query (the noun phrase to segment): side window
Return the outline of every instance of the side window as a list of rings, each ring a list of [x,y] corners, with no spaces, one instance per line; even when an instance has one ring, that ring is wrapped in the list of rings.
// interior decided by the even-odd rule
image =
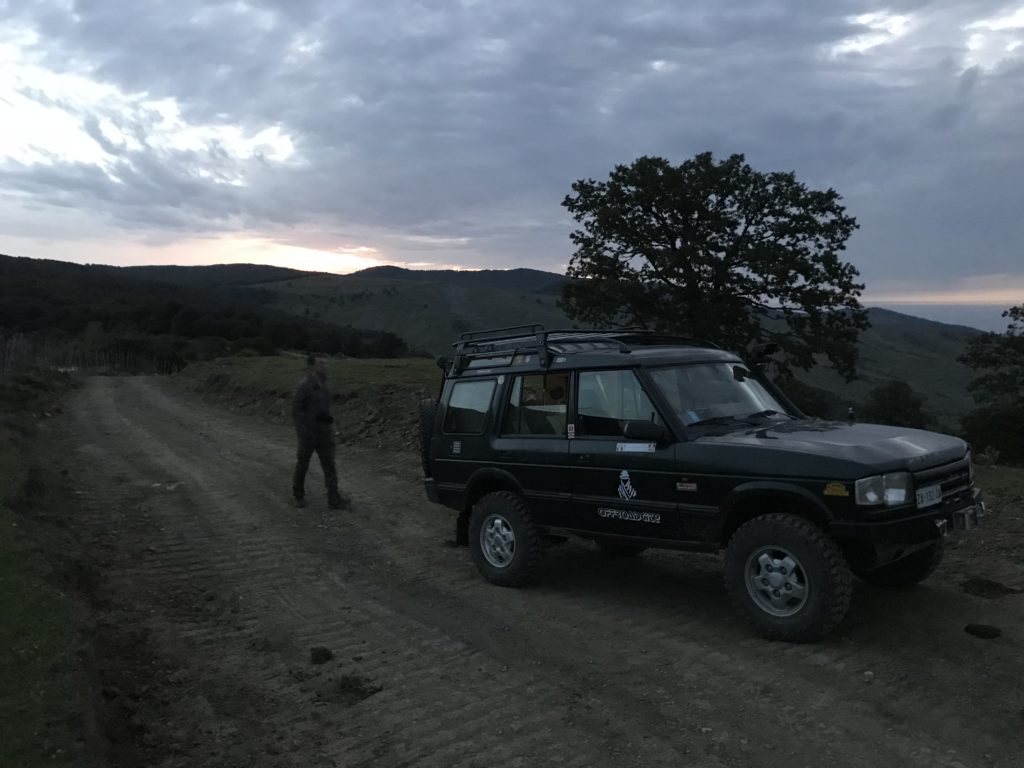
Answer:
[[[566,397],[569,377],[567,373],[556,373],[520,376],[515,378],[511,387],[502,427],[502,435],[532,435],[565,436],[567,419]]]
[[[633,371],[625,370],[582,372],[579,377],[576,429],[579,435],[622,437],[626,421],[653,421],[659,424],[663,423]]]
[[[454,383],[445,414],[443,429],[447,434],[481,434],[484,429],[492,397],[496,384],[494,378],[485,380],[465,381]]]

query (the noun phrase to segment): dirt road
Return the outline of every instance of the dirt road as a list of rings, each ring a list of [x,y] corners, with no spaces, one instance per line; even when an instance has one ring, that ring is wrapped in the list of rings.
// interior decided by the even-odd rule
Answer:
[[[604,560],[591,545],[573,542],[552,549],[542,585],[519,591],[489,586],[478,577],[465,550],[450,547],[452,515],[424,501],[415,455],[342,447],[341,480],[355,502],[351,512],[330,513],[318,492],[319,470],[311,470],[310,508],[296,511],[288,505],[293,438],[287,430],[216,410],[154,378],[95,378],[76,394],[47,435],[79,496],[69,521],[87,547],[87,582],[97,616],[96,635],[112,760],[123,765],[186,766],[690,766],[923,766],[1020,766],[1024,756],[1024,595],[1012,593],[989,599],[966,594],[960,583],[971,576],[1022,587],[1021,565],[998,553],[986,555],[983,534],[953,548],[946,564],[928,584],[902,594],[858,587],[848,622],[826,643],[800,646],[766,642],[752,637],[727,604],[717,558],[654,552],[632,561]],[[966,622],[995,623],[1005,634],[988,642],[964,633]],[[310,648],[327,648],[333,656],[323,664],[311,663]]]

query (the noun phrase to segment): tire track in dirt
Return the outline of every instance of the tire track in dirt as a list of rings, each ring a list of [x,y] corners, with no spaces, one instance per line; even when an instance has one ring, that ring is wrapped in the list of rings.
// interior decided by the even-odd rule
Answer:
[[[552,552],[546,587],[517,592],[481,584],[462,552],[439,546],[451,533],[449,516],[422,501],[415,457],[347,450],[341,470],[355,501],[354,511],[337,517],[285,508],[292,451],[286,431],[246,422],[167,392],[150,379],[92,380],[74,411],[72,434],[97,441],[83,456],[94,498],[87,525],[108,526],[115,509],[146,510],[120,523],[119,547],[136,551],[110,576],[153,595],[161,610],[149,630],[177,658],[194,658],[190,687],[209,701],[209,688],[250,692],[265,702],[253,724],[229,694],[211,714],[236,735],[218,740],[223,759],[258,759],[262,765],[504,765],[547,763],[571,765],[773,765],[782,760],[795,765],[1012,765],[1019,743],[1021,648],[1015,641],[998,647],[987,661],[971,655],[978,646],[934,622],[867,614],[914,608],[914,599],[868,594],[876,606],[854,605],[852,631],[819,646],[789,646],[752,639],[728,610],[714,559],[651,553],[638,562],[603,562],[587,548],[573,542]],[[331,673],[355,673],[382,690],[349,707],[332,703],[328,672],[301,664],[310,645],[330,646],[344,663]],[[926,587],[927,619],[951,596]],[[112,478],[123,478],[121,496],[108,496]],[[984,717],[998,698],[1003,719]],[[989,672],[988,688],[970,676]]]
[[[120,472],[130,463],[145,476],[170,475],[176,493],[151,498],[139,529],[151,529],[154,523],[169,539],[148,535],[149,546],[159,555],[168,544],[175,546],[164,570],[150,570],[145,563],[127,569],[125,576],[139,585],[174,587],[177,581],[206,590],[214,583],[236,587],[243,599],[272,592],[285,596],[294,616],[308,627],[316,627],[317,616],[334,615],[347,608],[350,621],[321,629],[320,635],[336,646],[357,641],[374,647],[359,671],[384,684],[384,691],[374,695],[387,706],[397,734],[415,724],[436,702],[439,692],[428,684],[412,691],[402,682],[421,672],[425,681],[435,677],[439,662],[451,664],[464,684],[461,689],[475,694],[466,704],[473,709],[455,724],[440,720],[457,735],[447,746],[455,748],[461,758],[452,764],[473,764],[478,755],[486,765],[496,758],[511,764],[520,761],[518,739],[512,737],[510,723],[544,724],[535,702],[509,699],[505,688],[523,688],[530,681],[507,679],[501,687],[488,684],[508,671],[479,656],[467,667],[462,661],[467,654],[462,643],[453,645],[443,636],[433,636],[376,601],[361,606],[362,597],[353,591],[344,575],[336,573],[328,584],[311,580],[309,571],[293,567],[274,537],[265,537],[263,543],[240,534],[241,544],[226,554],[219,554],[245,520],[250,499],[216,487],[223,478],[209,475],[202,466],[184,458],[138,424],[122,418],[116,431],[134,455],[121,463]],[[247,679],[237,660],[216,652],[224,641],[222,627],[200,627],[174,633],[202,656],[216,659],[222,677],[235,667],[240,679]],[[263,723],[278,731],[303,734],[309,703],[297,715],[286,714]],[[565,746],[561,761],[566,764],[594,764],[604,758],[578,743]],[[88,411],[92,418],[115,420],[114,399],[104,395],[92,398]],[[262,677],[274,689],[287,674],[283,664],[263,668]],[[337,753],[321,744],[319,756],[352,762],[345,740],[339,740]],[[366,718],[350,718],[345,726],[357,734],[380,716],[372,713]],[[419,761],[403,737],[395,743],[395,759],[408,751],[410,760]],[[545,756],[559,758],[558,739],[550,732]],[[380,731],[372,739],[374,759],[380,759]],[[131,398],[117,398],[118,411],[131,407]],[[248,610],[264,611],[271,607],[262,599]],[[453,703],[450,691],[442,691],[441,704]],[[535,738],[545,730],[531,727],[529,734]],[[479,698],[475,693],[496,689],[496,693]],[[430,721],[429,730],[438,731],[438,724]],[[340,593],[346,605],[337,605]]]

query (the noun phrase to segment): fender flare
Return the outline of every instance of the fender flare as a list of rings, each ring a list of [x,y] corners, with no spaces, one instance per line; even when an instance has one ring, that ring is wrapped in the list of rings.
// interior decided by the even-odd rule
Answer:
[[[513,491],[525,499],[525,495],[521,483],[508,471],[492,467],[482,467],[474,472],[467,482],[463,493],[462,508],[457,519],[455,540],[457,546],[468,546],[468,531],[469,517],[472,511],[472,503],[481,496],[479,492],[481,487],[492,484]]]
[[[830,523],[834,517],[832,511],[828,508],[823,499],[816,496],[810,491],[798,485],[780,481],[769,481],[765,480],[744,483],[734,488],[726,496],[721,505],[720,528],[718,532],[719,539],[730,526],[737,507],[746,500],[755,497],[769,497],[779,500],[789,499],[798,503],[803,508],[812,510],[816,522]]]
[[[478,492],[481,486],[493,484],[498,485],[513,491],[525,497],[521,483],[514,475],[506,470],[493,467],[481,467],[472,474],[466,484],[463,499],[463,507],[468,511],[471,506],[471,502],[480,496]]]

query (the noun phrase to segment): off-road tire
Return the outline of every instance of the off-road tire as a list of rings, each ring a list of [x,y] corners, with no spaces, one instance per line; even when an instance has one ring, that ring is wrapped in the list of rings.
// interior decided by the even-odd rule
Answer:
[[[596,545],[604,556],[618,558],[635,557],[646,551],[647,547],[625,543],[609,539],[600,539],[595,539]]]
[[[899,589],[909,588],[928,578],[940,566],[944,553],[944,538],[938,538],[933,544],[897,561],[881,567],[865,571],[858,571],[857,575],[866,583],[874,586]]]
[[[523,499],[513,492],[499,491],[488,494],[475,503],[469,521],[469,547],[474,561],[483,577],[490,582],[501,586],[520,587],[535,581],[539,576],[544,546],[542,535],[533,522]],[[498,568],[488,561],[483,550],[481,534],[484,523],[494,515],[502,517],[512,529],[515,539],[515,546],[512,558],[508,565]]]
[[[438,402],[431,398],[421,399],[419,406],[419,435],[421,459],[424,477],[431,477],[430,457],[430,446],[438,411]]]
[[[820,639],[841,623],[849,608],[852,592],[852,575],[845,558],[837,543],[815,524],[797,515],[781,513],[757,517],[742,525],[733,535],[727,545],[724,568],[725,585],[736,608],[763,637],[793,642],[805,642]],[[776,616],[763,609],[751,594],[747,585],[747,559],[760,548],[776,546],[789,551],[799,562],[807,581],[807,598],[797,612],[789,616]]]

